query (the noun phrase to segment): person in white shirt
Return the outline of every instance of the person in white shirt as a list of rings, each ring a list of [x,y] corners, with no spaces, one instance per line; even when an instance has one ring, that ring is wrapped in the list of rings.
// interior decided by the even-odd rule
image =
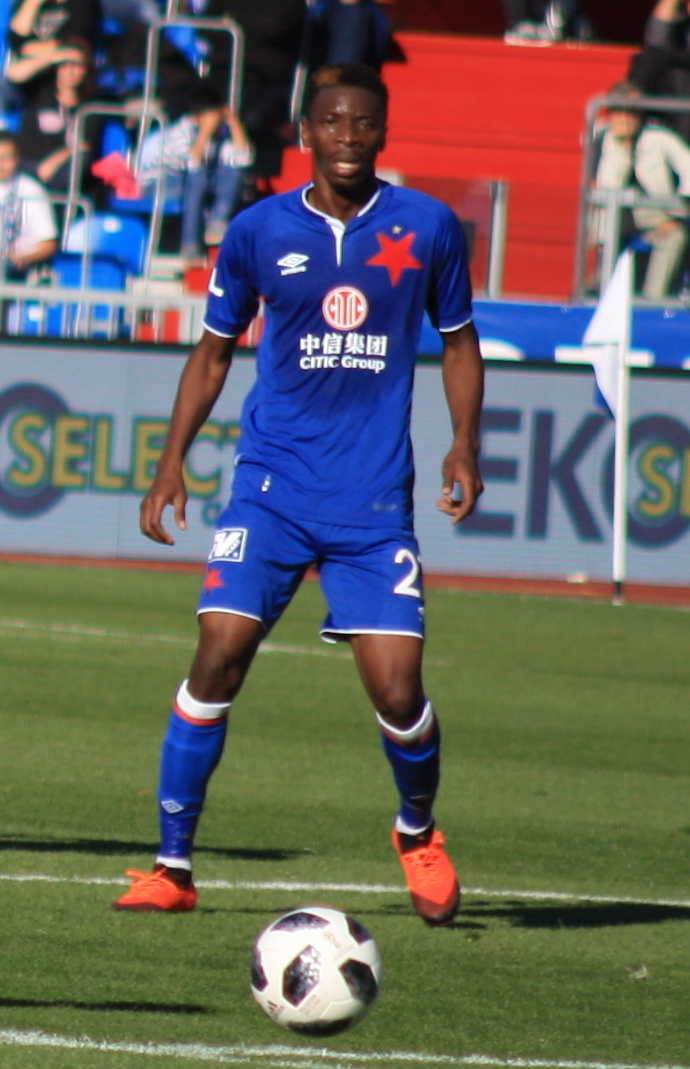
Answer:
[[[160,127],[153,129],[144,140],[137,176],[144,195],[152,195],[162,161],[166,198],[183,198],[181,253],[187,263],[204,262],[203,242],[207,247],[220,244],[237,204],[242,181],[242,169],[250,166],[254,158],[254,151],[241,121],[212,86],[203,84],[198,88],[189,111],[163,131]]]
[[[27,175],[19,173],[19,153],[16,138],[8,131],[0,131],[0,270],[6,278],[23,278],[31,267],[49,260],[57,249],[58,230],[54,211],[47,193],[39,181]]]
[[[641,293],[650,300],[659,300],[670,293],[689,239],[687,199],[690,195],[690,145],[676,133],[652,121],[646,121],[642,109],[618,107],[609,110],[608,124],[599,136],[598,145],[599,154],[595,169],[595,187],[602,189],[621,189],[627,186],[634,186],[651,198],[678,198],[677,206],[639,207],[633,209],[634,226],[652,249]],[[624,82],[611,90],[611,95],[640,99],[641,94],[636,87]]]

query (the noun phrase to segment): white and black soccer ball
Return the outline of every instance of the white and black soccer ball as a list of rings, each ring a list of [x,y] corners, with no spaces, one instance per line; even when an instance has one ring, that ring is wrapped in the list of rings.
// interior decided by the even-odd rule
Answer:
[[[258,1004],[274,1023],[300,1033],[322,1036],[333,1035],[352,1027],[370,1010],[379,993],[382,976],[382,960],[376,942],[362,924],[350,915],[333,908],[308,906],[287,913],[268,925],[258,936],[254,948],[251,978],[251,991]]]

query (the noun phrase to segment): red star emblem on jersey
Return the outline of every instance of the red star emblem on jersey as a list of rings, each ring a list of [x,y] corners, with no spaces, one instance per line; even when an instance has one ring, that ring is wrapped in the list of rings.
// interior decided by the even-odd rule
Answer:
[[[367,261],[367,265],[385,267],[389,273],[391,284],[397,286],[405,269],[421,270],[423,265],[411,252],[411,247],[416,237],[416,232],[410,232],[398,240],[391,239],[384,232],[377,232],[380,249],[378,253]]]
[[[204,590],[206,593],[210,593],[214,590],[225,586],[221,578],[221,573],[220,569],[209,569],[204,584]]]

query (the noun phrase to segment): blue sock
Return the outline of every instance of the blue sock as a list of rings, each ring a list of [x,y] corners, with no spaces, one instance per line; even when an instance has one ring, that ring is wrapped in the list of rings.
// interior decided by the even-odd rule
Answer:
[[[159,802],[161,842],[158,860],[168,864],[177,860],[186,862],[179,867],[189,868],[195,832],[204,804],[208,782],[222,755],[227,729],[227,716],[208,722],[189,722],[173,710],[162,748],[158,797]]]
[[[395,732],[379,718],[382,728],[382,739],[384,751],[392,767],[395,782],[400,795],[399,822],[410,832],[427,828],[433,820],[433,806],[440,779],[440,747],[441,739],[439,727],[431,706],[427,703],[418,723],[420,730],[416,732],[417,724],[407,732]],[[404,735],[409,735],[409,740],[400,741]]]

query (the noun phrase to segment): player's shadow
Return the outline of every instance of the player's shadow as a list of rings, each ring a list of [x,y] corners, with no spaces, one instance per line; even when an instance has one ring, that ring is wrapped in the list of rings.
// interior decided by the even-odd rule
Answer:
[[[690,920],[690,907],[649,903],[611,902],[603,903],[589,902],[572,904],[562,903],[536,905],[517,900],[510,900],[498,905],[481,900],[467,903],[462,910],[462,917],[486,921],[493,920],[505,921],[516,927],[536,929],[594,928],[657,924],[669,921]]]
[[[147,1002],[141,1001],[90,1002],[62,999],[51,1000],[33,999],[7,998],[2,997],[0,1001],[0,1008],[66,1008],[90,1011],[127,1012],[191,1015],[204,1015],[210,1013],[209,1009],[201,1005],[178,1003]]]
[[[81,853],[102,856],[125,856],[142,853],[155,855],[159,848],[158,842],[146,842],[131,840],[85,838],[52,838],[48,837],[36,838],[18,835],[7,835],[0,838],[0,851],[14,851],[44,853]],[[300,850],[214,847],[202,845],[195,847],[195,853],[233,860],[262,861],[271,862],[290,860],[302,856],[311,855],[312,851],[305,849]]]

